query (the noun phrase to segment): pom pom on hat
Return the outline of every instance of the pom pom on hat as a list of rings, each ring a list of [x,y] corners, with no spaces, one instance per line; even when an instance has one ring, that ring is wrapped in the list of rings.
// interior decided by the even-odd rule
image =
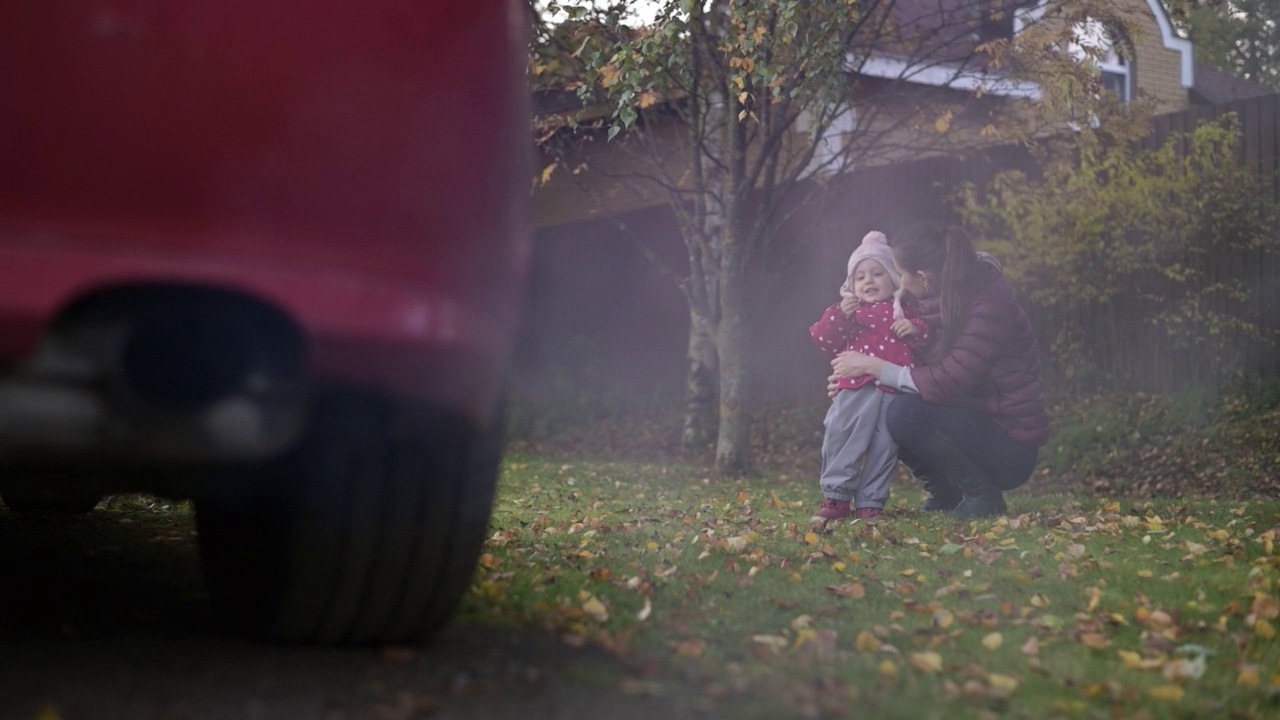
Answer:
[[[864,236],[859,246],[850,256],[847,267],[846,278],[840,289],[841,296],[847,298],[854,295],[850,279],[858,265],[865,260],[874,260],[883,266],[895,288],[893,296],[895,320],[904,317],[901,305],[901,296],[902,292],[901,277],[894,262],[892,250],[888,245],[886,236],[881,231],[871,231]]]

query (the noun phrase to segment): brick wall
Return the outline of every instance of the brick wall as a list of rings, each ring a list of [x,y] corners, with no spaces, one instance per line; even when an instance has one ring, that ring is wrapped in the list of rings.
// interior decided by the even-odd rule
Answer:
[[[1186,108],[1190,105],[1188,89],[1181,84],[1181,53],[1165,47],[1157,18],[1150,13],[1146,0],[1124,0],[1139,5],[1142,11],[1135,14],[1135,31],[1131,39],[1137,56],[1134,66],[1138,91],[1156,98],[1159,104],[1158,112],[1175,112]]]

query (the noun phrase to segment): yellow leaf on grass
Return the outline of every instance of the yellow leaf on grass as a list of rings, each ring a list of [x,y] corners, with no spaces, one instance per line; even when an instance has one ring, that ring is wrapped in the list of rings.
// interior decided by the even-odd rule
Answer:
[[[787,638],[779,635],[759,634],[752,636],[752,641],[759,644],[778,649],[786,648],[788,642]]]
[[[1164,685],[1149,689],[1148,693],[1153,699],[1169,701],[1178,701],[1182,699],[1185,693],[1184,689],[1177,685]]]
[[[812,532],[807,532],[804,537],[804,543],[811,545],[815,545],[819,542],[819,537],[816,533]]]
[[[1003,641],[1003,637],[1001,633],[997,632],[992,632],[985,636],[982,641],[983,646],[990,650],[994,650],[1000,647]]]
[[[1016,690],[1020,683],[1016,678],[1006,675],[993,673],[988,676],[988,681],[993,689],[999,690],[1006,694],[1011,693]]]
[[[938,609],[933,615],[933,624],[937,627],[943,629],[949,628],[954,622],[954,615],[951,611],[944,609]]]
[[[898,676],[898,669],[896,664],[892,660],[886,659],[880,663],[878,670],[881,675],[886,678],[893,679]]]
[[[1148,569],[1144,569],[1137,572],[1137,576],[1141,578],[1150,578],[1153,576],[1153,572]]]
[[[1140,669],[1142,666],[1142,656],[1137,652],[1125,650],[1120,650],[1118,653],[1124,667],[1131,669]]]
[[[855,646],[857,650],[864,652],[878,652],[882,645],[881,641],[873,634],[864,630],[859,633],[855,640]]]
[[[793,649],[797,649],[802,647],[817,636],[817,631],[809,627],[804,627],[798,631],[794,642],[792,646]]]
[[[1254,629],[1258,637],[1265,639],[1274,639],[1277,634],[1275,627],[1267,620],[1263,619],[1258,619],[1255,624]]]
[[[1089,601],[1085,612],[1093,612],[1099,604],[1101,595],[1101,591],[1095,587],[1091,587],[1088,592],[1089,594]]]
[[[584,612],[598,622],[602,623],[608,621],[608,612],[606,606],[597,598],[593,596],[589,596],[582,604],[582,608]]]
[[[1030,604],[1034,607],[1039,608],[1047,608],[1050,604],[1049,598],[1040,593],[1035,593],[1030,600]]]
[[[925,652],[912,653],[910,657],[910,662],[913,667],[922,672],[931,673],[937,673],[942,671],[942,658],[939,653],[930,651]]]
[[[1237,680],[1237,685],[1244,687],[1254,687],[1258,685],[1260,681],[1260,671],[1257,665],[1245,665],[1240,668]]]

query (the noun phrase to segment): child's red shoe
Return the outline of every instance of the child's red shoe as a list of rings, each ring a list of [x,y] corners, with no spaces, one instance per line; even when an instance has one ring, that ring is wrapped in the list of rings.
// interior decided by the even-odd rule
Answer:
[[[812,522],[829,522],[846,518],[851,514],[850,502],[828,498],[823,500],[819,508],[811,518]]]

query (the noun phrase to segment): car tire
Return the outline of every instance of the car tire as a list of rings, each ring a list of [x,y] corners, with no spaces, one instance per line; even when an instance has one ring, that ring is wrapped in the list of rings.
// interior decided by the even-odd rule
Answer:
[[[292,642],[354,644],[422,641],[449,619],[470,582],[487,530],[502,449],[504,417],[496,412],[490,427],[478,428],[454,412],[438,408],[399,405],[369,394],[346,393],[327,396],[317,403],[311,427],[297,449],[287,457],[212,485],[196,499],[196,516],[205,575],[215,613],[234,631],[265,639]]]
[[[9,509],[20,514],[33,515],[84,515],[94,510],[104,497],[100,493],[92,492],[59,490],[55,492],[10,490],[0,494],[0,498]]]

